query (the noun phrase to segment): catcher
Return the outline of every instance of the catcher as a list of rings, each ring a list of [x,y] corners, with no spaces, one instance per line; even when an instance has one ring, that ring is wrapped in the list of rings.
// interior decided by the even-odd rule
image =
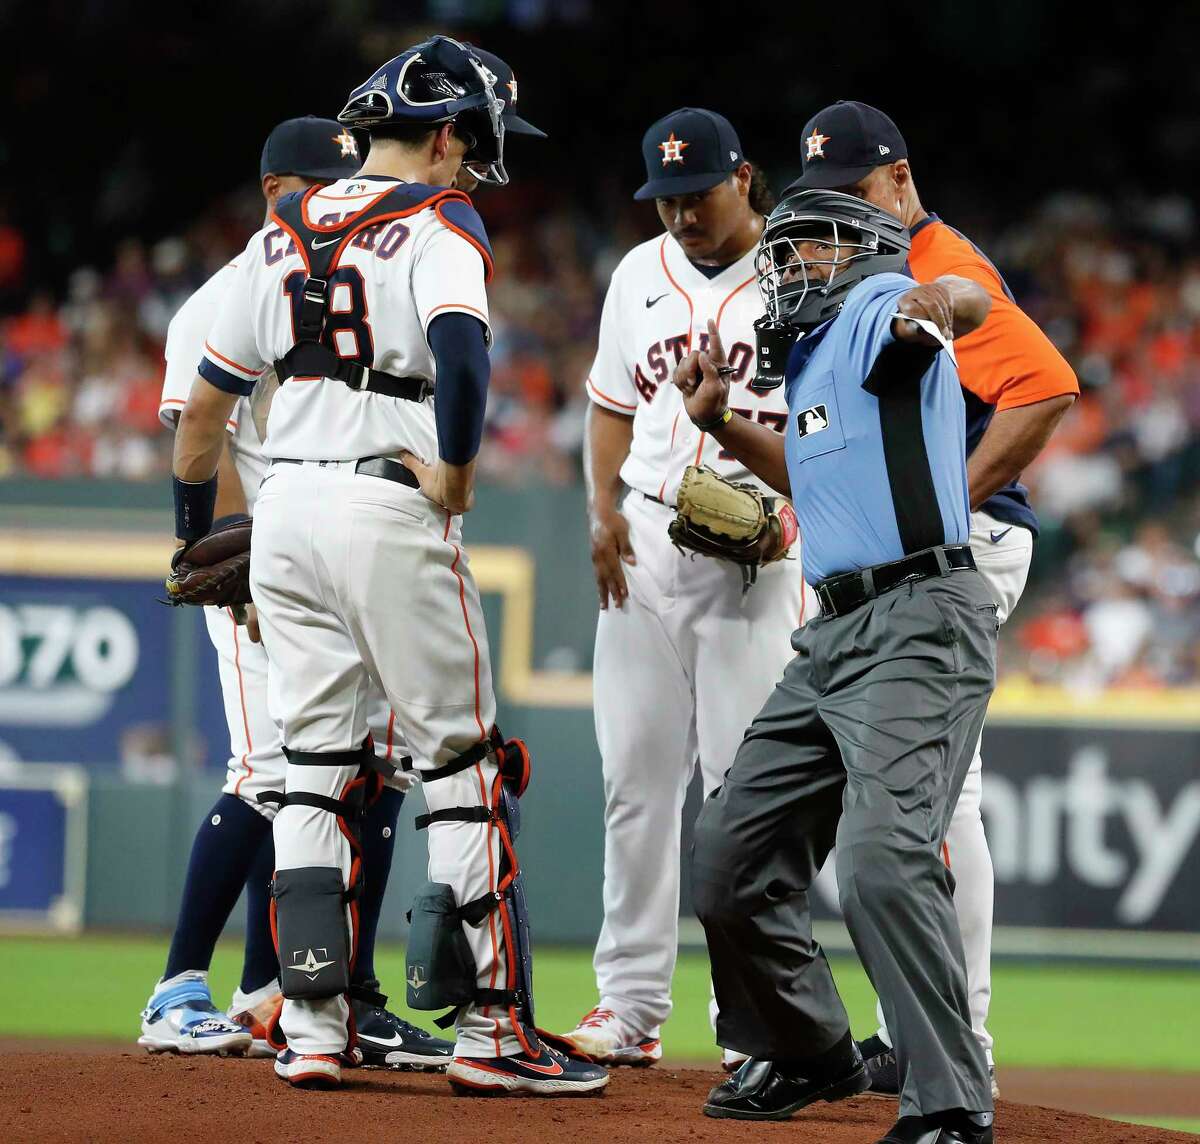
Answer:
[[[605,300],[596,358],[586,385],[589,401],[586,466],[593,559],[600,604],[594,656],[594,713],[605,788],[604,922],[594,958],[599,1000],[568,1035],[577,1046],[606,1064],[650,1065],[661,1058],[660,1031],[671,1010],[670,986],[677,950],[681,830],[685,794],[698,763],[705,795],[718,787],[746,727],[792,656],[789,639],[808,607],[797,558],[796,529],[789,505],[762,497],[764,488],[701,427],[692,425],[670,373],[690,351],[706,348],[717,329],[727,347],[731,404],[762,425],[781,432],[788,417],[781,391],[759,396],[748,388],[755,371],[754,324],[764,311],[754,286],[754,254],[771,201],[762,174],[746,159],[732,124],[714,112],[686,107],[653,124],[642,139],[647,181],[634,197],[654,201],[664,233],[630,251],[615,271]],[[742,1059],[730,1050],[723,1058],[728,1067]]]

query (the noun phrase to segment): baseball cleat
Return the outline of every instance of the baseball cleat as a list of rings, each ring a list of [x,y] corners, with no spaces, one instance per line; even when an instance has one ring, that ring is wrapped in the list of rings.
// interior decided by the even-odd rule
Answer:
[[[354,1067],[355,1061],[346,1053],[328,1054],[299,1054],[288,1048],[279,1053],[275,1060],[274,1071],[279,1078],[298,1088],[315,1089],[339,1088],[342,1081],[342,1068]]]
[[[869,1081],[869,1092],[880,1095],[898,1096],[900,1087],[898,1065],[894,1048],[886,1044],[881,1037],[876,1034],[858,1043],[858,1047],[865,1064]]]
[[[867,1071],[870,1082],[869,1092],[879,1095],[898,1096],[900,1088],[898,1063],[894,1049],[885,1044],[877,1034],[858,1043]],[[997,1100],[1000,1094],[994,1064],[989,1062],[988,1068],[992,1099]]]
[[[444,1072],[453,1058],[454,1043],[436,1037],[399,1017],[382,1006],[354,1000],[352,1006],[357,1035],[356,1048],[361,1054],[363,1067],[386,1067],[405,1071]]]
[[[166,982],[160,982],[142,1013],[142,1033],[137,1043],[152,1053],[166,1052],[188,1054],[242,1055],[251,1047],[252,1036],[248,1031],[230,1020],[213,1003],[204,972],[188,971]]]
[[[727,1048],[722,1048],[722,1068],[724,1072],[731,1073],[737,1071],[749,1058],[747,1055]]]
[[[866,1090],[869,1081],[859,1053],[855,1049],[837,1069],[826,1066],[814,1076],[801,1066],[790,1067],[766,1060],[750,1059],[733,1075],[710,1091],[702,1112],[708,1117],[753,1120],[786,1120],[795,1112],[817,1101],[833,1102],[854,1096]]]
[[[591,1062],[574,1059],[544,1044],[541,1053],[534,1058],[524,1052],[513,1056],[482,1059],[455,1057],[447,1070],[452,1089],[459,1095],[474,1096],[530,1095],[544,1097],[582,1096],[598,1092],[608,1084],[609,1076],[605,1069]]]
[[[612,1066],[648,1067],[658,1062],[662,1056],[661,1040],[655,1035],[641,1035],[611,1009],[598,1006],[585,1015],[576,1028],[563,1035],[564,1040],[599,1064]]]
[[[903,1117],[875,1144],[993,1144],[993,1116],[992,1112],[970,1113],[959,1111],[931,1116],[913,1116]]]
[[[246,1055],[251,1058],[275,1058],[279,1049],[270,1043],[269,1026],[277,1022],[283,999],[277,988],[277,982],[271,987],[256,994],[248,995],[236,990],[228,1014],[230,1020],[250,1032],[252,1041]],[[264,994],[256,1003],[253,997]]]

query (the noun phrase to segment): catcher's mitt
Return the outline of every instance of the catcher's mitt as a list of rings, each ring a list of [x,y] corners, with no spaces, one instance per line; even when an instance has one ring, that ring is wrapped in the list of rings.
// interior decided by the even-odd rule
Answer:
[[[786,500],[764,495],[754,484],[729,482],[709,467],[687,466],[677,496],[677,515],[668,528],[669,537],[677,547],[732,562],[742,567],[746,586],[755,582],[758,565],[784,558],[799,532],[794,510]]]
[[[172,605],[235,607],[251,603],[249,579],[252,520],[247,516],[231,516],[217,522],[209,533],[175,552],[171,562],[171,571],[165,582],[168,603]]]

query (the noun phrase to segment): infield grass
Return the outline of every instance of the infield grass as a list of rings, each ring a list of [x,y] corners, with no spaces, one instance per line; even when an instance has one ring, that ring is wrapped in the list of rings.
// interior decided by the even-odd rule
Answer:
[[[1186,1014],[1200,1013],[1200,973],[1183,970],[1004,963],[995,968],[991,1027],[1003,1065],[1200,1072],[1200,1043]],[[166,937],[87,935],[77,938],[0,938],[0,1036],[134,1041],[139,1032],[139,1013],[161,971],[167,943]],[[596,1002],[589,950],[547,948],[537,951],[535,968],[539,1025],[554,1031],[568,1030]],[[664,1053],[676,1060],[702,1061],[717,1056],[707,1014],[708,986],[706,961],[699,953],[687,952],[680,956],[674,987],[675,1010],[663,1033]],[[874,1030],[874,997],[859,965],[851,959],[834,959],[834,970],[858,1037]],[[217,949],[210,978],[216,1003],[226,1005],[240,970],[240,944],[224,941]],[[403,948],[389,944],[377,950],[376,968],[395,1009],[403,1013]],[[430,1028],[432,1014],[409,1014],[410,1018]]]

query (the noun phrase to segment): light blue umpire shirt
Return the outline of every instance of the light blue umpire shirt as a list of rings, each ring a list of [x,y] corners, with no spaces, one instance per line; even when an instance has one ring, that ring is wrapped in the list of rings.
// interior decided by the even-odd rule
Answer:
[[[850,292],[840,313],[799,340],[791,351],[785,374],[785,391],[790,413],[784,442],[792,496],[801,531],[804,577],[811,585],[838,574],[896,560],[935,545],[968,543],[969,507],[965,450],[964,399],[951,349],[919,346],[896,339],[891,330],[900,297],[917,283],[903,274],[883,273],[866,278]]]

